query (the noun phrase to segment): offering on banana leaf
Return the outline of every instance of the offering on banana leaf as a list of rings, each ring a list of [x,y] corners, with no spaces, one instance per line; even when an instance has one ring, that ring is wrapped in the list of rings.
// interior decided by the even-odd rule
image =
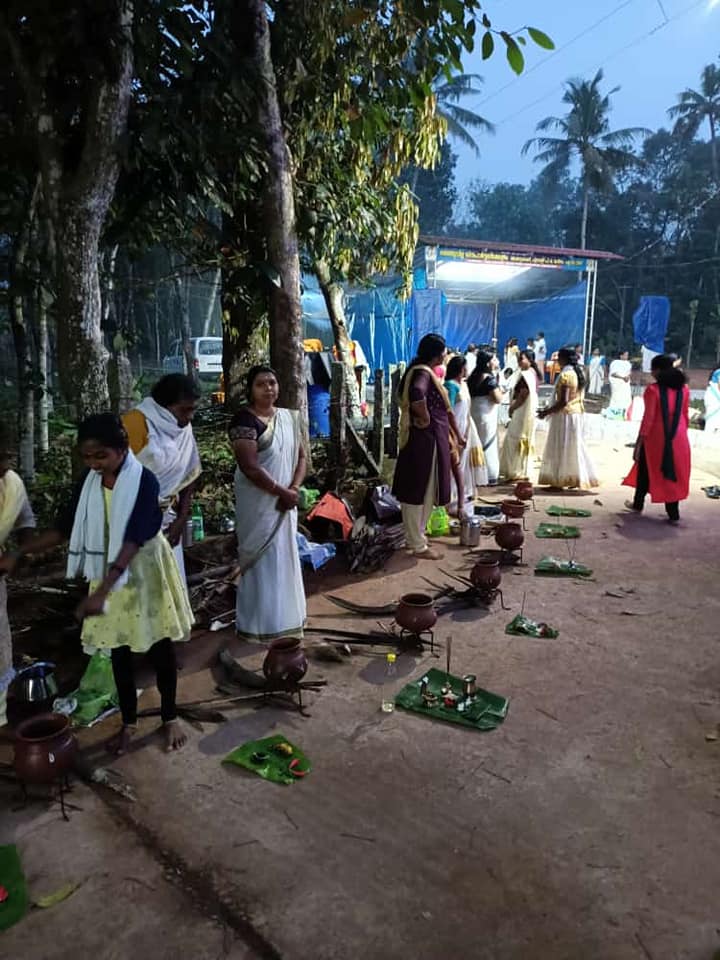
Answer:
[[[554,639],[559,635],[559,631],[543,622],[538,622],[519,614],[511,621],[506,626],[505,633],[510,635],[529,636],[539,638],[547,638]]]
[[[581,508],[567,507],[556,505],[552,505],[546,509],[546,513],[551,516],[556,516],[584,518],[592,516],[592,511]]]
[[[584,578],[591,577],[593,572],[590,568],[574,560],[562,560],[551,557],[543,557],[537,563],[535,569],[535,575],[544,576],[555,576]]]
[[[578,527],[556,523],[549,523],[545,522],[539,524],[536,530],[536,537],[546,539],[575,539],[580,537],[580,531]]]

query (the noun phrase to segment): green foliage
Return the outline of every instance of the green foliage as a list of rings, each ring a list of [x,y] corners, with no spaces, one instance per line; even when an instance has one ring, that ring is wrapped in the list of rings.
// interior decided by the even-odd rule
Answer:
[[[444,233],[451,220],[457,199],[457,191],[454,181],[454,174],[457,158],[451,149],[449,143],[445,142],[441,148],[440,158],[435,168],[430,170],[411,168],[402,176],[402,180],[410,185],[419,208],[419,229],[422,234],[438,235]]]

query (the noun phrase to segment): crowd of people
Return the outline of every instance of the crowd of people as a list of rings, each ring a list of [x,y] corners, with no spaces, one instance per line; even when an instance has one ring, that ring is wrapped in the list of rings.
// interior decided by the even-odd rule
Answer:
[[[460,516],[472,514],[478,488],[530,478],[533,468],[537,420],[551,419],[538,483],[558,488],[593,489],[598,481],[583,438],[585,371],[575,348],[567,347],[556,352],[561,371],[554,379],[554,399],[551,405],[539,410],[539,389],[544,380],[545,339],[541,332],[533,345],[540,345],[543,356],[540,367],[533,348],[520,349],[515,338],[508,341],[504,354],[505,370],[501,372],[499,357],[493,350],[481,350],[471,343],[465,355],[449,351],[442,336],[433,333],[423,337],[401,381],[399,453],[392,490],[401,504],[407,544],[413,555],[430,560],[436,555],[427,542],[426,525],[432,507],[445,504]],[[502,446],[500,442],[500,425],[507,424]]]
[[[7,690],[14,676],[10,627],[7,616],[6,578],[23,558],[67,544],[66,576],[88,581],[88,592],[76,611],[84,651],[91,655],[101,651],[110,657],[123,725],[110,746],[118,755],[126,751],[137,722],[136,655],[146,655],[155,670],[166,750],[178,749],[186,742],[186,732],[178,719],[176,701],[177,671],[175,644],[189,639],[193,621],[184,569],[183,538],[201,462],[191,423],[201,394],[193,380],[179,373],[162,377],[150,395],[122,418],[109,412],[88,417],[78,426],[77,447],[85,468],[69,500],[49,529],[38,532],[23,482],[11,468],[12,446],[6,434],[0,431],[0,552],[13,534],[16,545],[0,555],[0,726],[5,722]],[[305,597],[296,542],[298,493],[306,472],[298,413],[276,407],[280,385],[271,367],[259,366],[249,371],[246,405],[230,423],[229,440],[236,457],[235,497],[238,538],[237,595],[237,629],[240,637],[268,642],[283,636],[302,634],[305,618]],[[269,585],[282,585],[281,599]]]
[[[5,722],[6,693],[14,675],[5,578],[23,557],[67,544],[67,577],[83,577],[90,586],[78,609],[85,652],[104,651],[111,659],[123,724],[112,749],[125,752],[137,722],[135,655],[146,655],[154,667],[161,703],[162,729],[167,750],[181,748],[187,737],[177,715],[175,643],[189,639],[193,618],[184,571],[182,543],[201,462],[191,423],[201,394],[191,377],[171,373],[156,384],[150,395],[122,418],[108,412],[88,417],[78,426],[77,445],[85,470],[52,527],[39,533],[23,481],[11,468],[13,449],[5,428],[0,425],[0,726]],[[436,558],[426,539],[426,523],[433,507],[449,505],[461,516],[473,513],[475,497],[482,488],[532,477],[536,421],[550,420],[538,483],[557,488],[591,489],[599,483],[583,439],[584,395],[588,385],[582,359],[574,346],[559,349],[551,404],[539,409],[539,386],[544,382],[545,344],[541,334],[535,342],[543,359],[529,346],[521,350],[515,341],[508,343],[503,374],[495,351],[475,349],[451,355],[442,336],[428,333],[422,340],[399,385],[399,449],[392,489],[401,506],[407,549],[417,558]],[[298,413],[278,406],[280,384],[271,366],[255,366],[248,374],[245,406],[231,419],[228,438],[236,459],[235,494],[238,549],[236,630],[242,638],[266,643],[282,637],[302,635],[306,617],[306,603],[297,544],[297,507],[307,465]],[[646,497],[665,505],[669,521],[679,522],[679,503],[688,496],[690,465],[688,430],[689,390],[675,357],[659,354],[652,359],[652,383],[647,389],[632,471],[623,483],[636,489],[628,510],[642,512]],[[629,362],[625,353],[610,364],[611,405],[629,403]],[[709,378],[708,421],[720,410],[720,369]],[[508,408],[504,443],[498,442],[501,407]]]

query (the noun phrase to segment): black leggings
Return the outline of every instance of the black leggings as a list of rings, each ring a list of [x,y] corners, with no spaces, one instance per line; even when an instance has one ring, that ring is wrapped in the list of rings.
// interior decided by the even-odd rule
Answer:
[[[644,449],[641,449],[638,463],[637,480],[633,504],[635,510],[642,511],[645,498],[649,491],[649,475],[645,453]],[[679,519],[679,501],[665,503],[665,508],[669,519],[676,521]]]
[[[176,703],[177,669],[174,645],[168,637],[156,642],[146,653],[155,669],[157,685],[161,698],[161,720],[166,723],[177,718]],[[132,652],[129,646],[126,645],[112,649],[111,655],[112,666],[122,718],[124,725],[134,725],[137,720],[137,696]]]

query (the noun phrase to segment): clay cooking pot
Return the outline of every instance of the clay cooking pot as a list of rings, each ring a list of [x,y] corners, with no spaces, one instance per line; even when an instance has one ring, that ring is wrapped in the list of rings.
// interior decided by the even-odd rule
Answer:
[[[532,499],[534,495],[534,491],[533,484],[529,481],[518,481],[515,486],[514,493],[516,498],[523,501]]]
[[[482,591],[487,591],[497,589],[501,583],[502,577],[498,560],[479,560],[473,567],[470,573],[470,580],[476,588]]]
[[[418,593],[404,595],[401,599],[395,612],[395,621],[402,628],[413,634],[419,634],[432,628],[437,620],[437,614],[434,608],[432,598],[426,594]]]
[[[502,512],[506,517],[520,519],[525,515],[526,505],[520,500],[507,499],[501,502],[501,507]]]
[[[496,542],[501,549],[508,550],[515,550],[522,546],[524,542],[524,533],[520,524],[512,522],[506,522],[496,526],[495,531],[495,538]]]
[[[78,743],[71,731],[69,718],[61,714],[47,713],[22,721],[17,727],[15,733],[14,758],[14,768],[19,781],[26,783],[48,783],[66,775],[72,766]]]
[[[281,638],[273,641],[263,663],[263,672],[268,681],[272,683],[297,683],[305,676],[308,664],[299,638]]]

